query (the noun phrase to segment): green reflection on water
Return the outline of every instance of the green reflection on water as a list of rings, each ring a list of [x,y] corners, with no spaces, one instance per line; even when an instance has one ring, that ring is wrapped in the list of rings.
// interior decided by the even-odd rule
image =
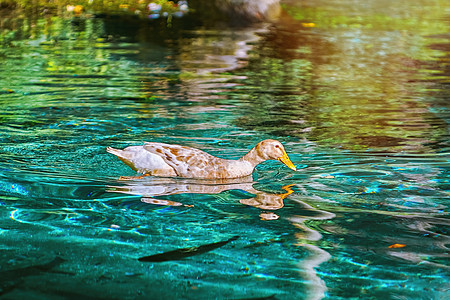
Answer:
[[[101,19],[11,12],[1,21],[0,78],[0,238],[2,242],[0,287],[12,297],[81,297],[79,286],[93,297],[142,298],[243,298],[275,295],[279,299],[316,298],[342,299],[364,295],[368,298],[420,297],[437,299],[446,293],[448,238],[448,85],[448,45],[443,1],[407,1],[393,7],[377,1],[354,3],[321,1],[312,3],[286,2],[284,13],[276,23],[231,29],[207,20],[175,19],[169,29],[165,24],[124,19]],[[280,138],[300,171],[294,173],[272,161],[257,167],[253,180],[233,186],[153,180],[128,183],[117,181],[120,175],[136,175],[105,151],[106,146],[124,147],[150,140],[191,145],[222,157],[237,158],[263,138]],[[203,256],[165,265],[142,266],[136,259],[141,256],[220,241],[235,235],[241,235],[232,248],[228,246]],[[57,256],[67,260],[50,272],[41,267]],[[33,265],[38,266],[24,276],[9,277],[10,271]],[[294,192],[280,198],[286,185]],[[183,204],[178,206],[157,206],[149,203]],[[405,248],[388,248],[394,243],[405,244]]]
[[[369,5],[360,4],[348,11],[319,6],[302,6],[294,7],[287,5],[286,9],[295,19],[282,19],[273,31],[267,34],[266,40],[272,41],[251,58],[251,63],[244,73],[254,85],[263,86],[265,92],[240,90],[237,96],[250,98],[247,115],[238,121],[253,128],[279,134],[303,137],[321,144],[345,149],[394,152],[403,151],[425,152],[439,145],[446,145],[447,122],[431,113],[430,109],[434,104],[423,100],[435,95],[430,88],[430,83],[445,80],[447,74],[436,70],[436,66],[446,64],[446,56],[433,46],[442,42],[449,43],[441,33],[447,33],[448,26],[438,8],[446,5],[438,1],[417,14],[402,17],[397,10],[383,10],[386,14],[383,18]],[[371,26],[352,26],[354,18]],[[339,23],[339,26],[321,26],[321,22]],[[327,27],[328,37],[322,36],[323,27]],[[305,26],[306,22],[317,22],[317,26],[313,25]],[[429,74],[438,73],[433,78]],[[394,23],[388,20],[395,19]]]

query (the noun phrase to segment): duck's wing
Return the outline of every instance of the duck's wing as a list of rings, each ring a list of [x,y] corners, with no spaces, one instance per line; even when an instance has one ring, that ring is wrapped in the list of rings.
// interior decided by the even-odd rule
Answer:
[[[151,152],[147,151],[141,146],[130,146],[122,150],[109,147],[107,148],[107,152],[115,155],[123,162],[131,168],[136,171],[143,174],[149,175],[169,177],[177,176],[177,175],[171,166],[166,163],[159,155],[152,154]],[[121,179],[137,179],[141,177],[121,177]]]
[[[227,168],[228,164],[227,160],[221,159],[195,148],[178,145],[150,142],[149,142],[144,144],[144,149],[159,156],[169,165],[174,169],[178,176],[188,178],[224,178],[229,177]]]

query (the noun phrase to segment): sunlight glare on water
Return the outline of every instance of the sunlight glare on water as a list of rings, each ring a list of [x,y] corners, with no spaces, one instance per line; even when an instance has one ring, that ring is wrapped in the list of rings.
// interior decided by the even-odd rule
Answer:
[[[188,1],[194,12],[177,19],[140,20],[136,17],[43,12],[39,9],[0,8],[0,279],[0,294],[7,299],[50,299],[90,297],[97,299],[237,299],[267,297],[275,299],[444,299],[448,295],[449,103],[449,64],[448,4],[444,1],[346,1],[287,1],[268,22],[239,24],[198,1]],[[135,172],[106,151],[106,147],[122,148],[150,141],[180,144],[198,148],[223,158],[236,159],[248,152],[257,142],[270,138],[281,141],[298,170],[294,172],[275,160],[258,165],[252,177],[224,181],[150,177],[127,181],[119,180],[119,176],[136,176]],[[167,262],[140,262],[138,258],[183,248]],[[206,249],[206,253],[173,259]]]

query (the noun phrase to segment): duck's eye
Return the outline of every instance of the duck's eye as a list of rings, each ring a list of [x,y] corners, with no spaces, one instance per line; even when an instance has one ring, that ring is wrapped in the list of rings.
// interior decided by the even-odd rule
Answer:
[[[279,145],[275,145],[276,148],[280,148],[280,146]]]

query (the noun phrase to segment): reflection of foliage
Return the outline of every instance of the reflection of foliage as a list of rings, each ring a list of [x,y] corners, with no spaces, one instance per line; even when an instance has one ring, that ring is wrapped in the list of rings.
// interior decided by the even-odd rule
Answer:
[[[216,69],[223,61],[216,59],[207,62],[206,58],[231,57],[245,62],[247,67],[229,72],[247,77],[234,89],[225,90],[222,101],[228,101],[240,107],[238,126],[277,135],[296,136],[328,145],[359,150],[376,149],[380,151],[417,149],[428,143],[439,141],[445,134],[445,123],[430,114],[427,103],[423,101],[426,84],[448,80],[442,69],[445,64],[445,57],[437,58],[446,49],[426,47],[431,40],[423,35],[446,32],[440,8],[445,6],[443,0],[432,1],[421,11],[405,9],[405,3],[394,11],[387,9],[369,10],[365,5],[355,6],[352,11],[343,6],[319,7],[284,6],[286,13],[267,31],[260,33],[260,40],[247,44],[250,48],[248,60],[234,57],[237,43],[247,43],[236,35],[224,40],[220,32],[180,38],[189,29],[201,27],[210,29],[219,16],[209,1],[192,1],[197,11],[203,11],[203,19],[194,13],[174,23],[170,31],[165,31],[154,22],[141,22],[129,17],[139,10],[149,14],[148,5],[150,1],[87,1],[17,1],[24,10],[8,14],[6,8],[18,5],[2,5],[0,28],[0,44],[11,45],[22,52],[25,69],[39,63],[44,73],[68,76],[48,78],[39,85],[49,87],[66,84],[82,84],[83,76],[106,76],[102,78],[91,77],[88,81],[110,85],[107,76],[130,72],[136,63],[152,61],[168,62],[164,57],[168,51],[176,56],[174,66],[157,66],[162,69],[172,69],[161,76],[153,75],[136,82],[131,73],[128,88],[107,89],[113,95],[122,93],[151,100],[161,96],[153,92],[184,83],[192,94],[196,87],[185,83],[198,78],[198,70],[209,62],[208,69]],[[89,14],[97,11],[119,12],[128,18],[87,18]],[[214,101],[214,96],[201,94],[197,101]],[[12,85],[4,85],[4,94],[21,87]],[[8,55],[5,46],[0,52],[0,60]],[[143,86],[146,92],[134,94],[133,90]],[[42,8],[39,12],[28,10],[32,5]],[[136,48],[135,42],[144,43],[146,47]],[[171,2],[159,1],[162,9]],[[55,17],[55,11],[61,12],[65,18]],[[72,17],[81,11],[83,18]],[[38,89],[37,84],[27,90]],[[170,39],[171,45],[163,44]],[[209,47],[216,44],[222,47]]]
[[[338,9],[320,8],[303,6],[305,7],[284,6],[285,10],[296,20],[303,21],[309,21],[315,23],[302,23],[305,24],[314,24],[315,27],[324,28],[338,28],[347,29],[356,28],[380,30],[409,30],[413,28],[424,34],[439,32],[446,32],[448,28],[445,23],[430,21],[434,18],[429,13],[441,15],[441,11],[431,9],[427,9],[430,5],[430,1],[426,0],[419,0],[422,4],[415,3],[415,6],[405,10],[403,6],[394,7],[388,10],[375,7],[368,9],[370,13],[358,12],[349,13],[350,9],[345,13]],[[432,3],[438,7],[448,7],[447,0],[437,0]],[[422,14],[428,14],[427,18],[416,17]],[[386,11],[390,11],[389,15]]]
[[[351,13],[344,8],[296,7],[284,6],[291,19],[281,21],[266,37],[266,48],[254,52],[265,55],[251,60],[248,69],[247,84],[258,86],[261,90],[240,90],[249,101],[246,116],[239,119],[239,125],[278,135],[296,136],[331,146],[357,150],[398,151],[402,150],[422,151],[428,145],[445,138],[446,126],[444,121],[433,116],[428,109],[428,105],[420,100],[427,85],[418,79],[430,80],[429,71],[424,69],[424,62],[442,54],[426,46],[426,41],[420,35],[445,32],[446,25],[440,17],[442,12],[436,8],[443,1],[436,1],[436,6],[414,14],[403,11],[394,12],[387,10],[373,11],[354,7]],[[326,38],[317,31],[323,31],[334,38]],[[437,23],[430,20],[442,20]]]
[[[165,16],[169,16],[177,13],[181,14],[187,11],[187,1],[152,0],[127,0],[105,1],[79,0],[55,0],[51,1],[37,0],[33,1],[25,0],[9,0],[7,1],[0,1],[3,7],[12,8],[20,7],[25,9],[34,8],[39,8],[45,12],[53,10],[65,10],[76,15],[80,15],[84,12],[93,13],[109,13],[132,14],[142,16],[146,16],[158,14]]]

